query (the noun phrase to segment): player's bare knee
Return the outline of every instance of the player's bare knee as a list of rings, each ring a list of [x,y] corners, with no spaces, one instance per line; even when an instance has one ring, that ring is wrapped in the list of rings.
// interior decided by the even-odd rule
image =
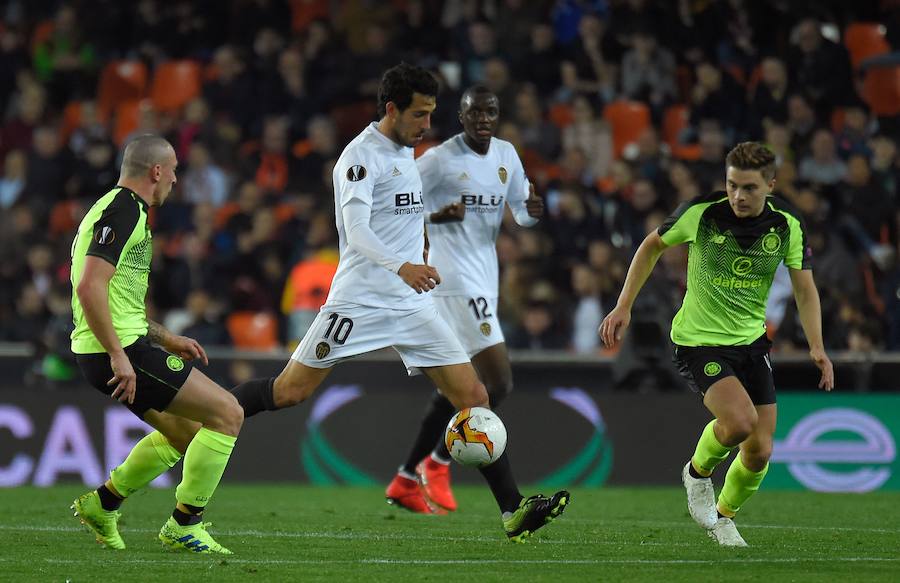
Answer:
[[[753,432],[756,426],[757,418],[754,410],[752,415],[748,414],[737,414],[725,419],[720,418],[719,423],[723,430],[724,435],[721,436],[723,445],[728,446],[734,446],[739,444],[746,440]]]
[[[240,432],[244,418],[244,413],[243,409],[235,397],[230,393],[223,391],[221,401],[217,403],[214,415],[206,425],[211,429],[232,436],[237,436]]]
[[[227,421],[235,436],[241,431],[244,420],[244,411],[242,407],[235,397],[230,393],[226,393],[228,402],[227,411]]]

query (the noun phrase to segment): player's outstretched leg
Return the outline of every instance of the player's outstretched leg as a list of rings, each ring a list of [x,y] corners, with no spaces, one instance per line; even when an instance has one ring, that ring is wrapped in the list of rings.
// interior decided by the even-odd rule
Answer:
[[[70,507],[81,522],[93,532],[98,543],[112,549],[125,549],[125,544],[118,530],[119,509],[126,498],[146,485],[176,464],[182,456],[181,452],[172,446],[164,435],[158,431],[153,431],[138,442],[123,463],[111,471],[110,480],[98,488],[77,498]]]

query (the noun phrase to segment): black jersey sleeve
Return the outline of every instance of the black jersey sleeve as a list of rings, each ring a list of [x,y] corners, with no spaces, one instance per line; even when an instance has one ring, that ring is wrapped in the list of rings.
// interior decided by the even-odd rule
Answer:
[[[137,201],[127,189],[122,189],[105,209],[93,227],[92,239],[86,254],[102,258],[116,267],[128,241],[131,237],[140,219],[141,211],[141,203]]]

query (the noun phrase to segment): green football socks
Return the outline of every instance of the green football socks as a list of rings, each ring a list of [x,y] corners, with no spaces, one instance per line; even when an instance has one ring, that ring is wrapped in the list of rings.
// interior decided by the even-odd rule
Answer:
[[[183,455],[169,443],[165,436],[158,431],[153,431],[138,442],[131,451],[124,462],[111,471],[110,480],[113,486],[121,496],[127,497],[144,487],[157,477],[175,465]]]
[[[768,470],[768,462],[760,472],[755,472],[747,468],[743,463],[740,454],[734,458],[727,472],[725,482],[718,499],[717,506],[718,512],[724,516],[731,518],[738,512],[741,507],[758,489]]]
[[[176,489],[176,499],[179,503],[192,507],[205,507],[216,489],[223,474],[237,439],[236,437],[223,434],[203,427],[199,430],[185,452],[183,479]]]
[[[703,431],[697,444],[696,449],[691,461],[695,471],[702,476],[710,476],[716,466],[724,460],[734,448],[722,445],[715,436],[714,429],[715,419],[707,424]]]

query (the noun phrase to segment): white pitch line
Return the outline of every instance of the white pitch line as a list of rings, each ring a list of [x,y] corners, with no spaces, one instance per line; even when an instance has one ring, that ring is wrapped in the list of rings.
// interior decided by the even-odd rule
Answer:
[[[485,536],[455,537],[422,534],[408,535],[389,533],[353,532],[298,532],[243,530],[216,530],[216,534],[224,536],[248,536],[266,538],[293,538],[316,539],[353,540],[421,540],[484,543],[504,543],[502,536],[490,537]],[[692,543],[678,542],[667,543],[654,541],[594,540],[585,540],[531,539],[539,544],[560,545],[586,544],[590,545],[621,546],[633,544],[640,546],[691,547]],[[0,531],[80,533],[87,532],[86,528],[80,527],[23,525],[23,526],[0,525]],[[158,530],[142,528],[123,528],[122,533],[126,535],[130,533],[156,533]]]
[[[773,558],[686,559],[556,559],[414,559],[366,558],[353,560],[303,559],[242,559],[217,555],[207,555],[199,558],[208,558],[222,561],[229,564],[276,565],[401,565],[524,565],[633,565],[661,565],[732,564],[753,563],[762,564],[853,562],[874,562],[891,563],[900,562],[900,558],[864,557],[859,556],[810,558],[806,557]],[[183,560],[163,559],[127,559],[122,562],[134,564],[183,564],[194,559]],[[45,558],[43,562],[53,564],[94,564],[97,560],[83,559],[65,559]],[[0,562],[9,562],[12,560],[0,558]]]

